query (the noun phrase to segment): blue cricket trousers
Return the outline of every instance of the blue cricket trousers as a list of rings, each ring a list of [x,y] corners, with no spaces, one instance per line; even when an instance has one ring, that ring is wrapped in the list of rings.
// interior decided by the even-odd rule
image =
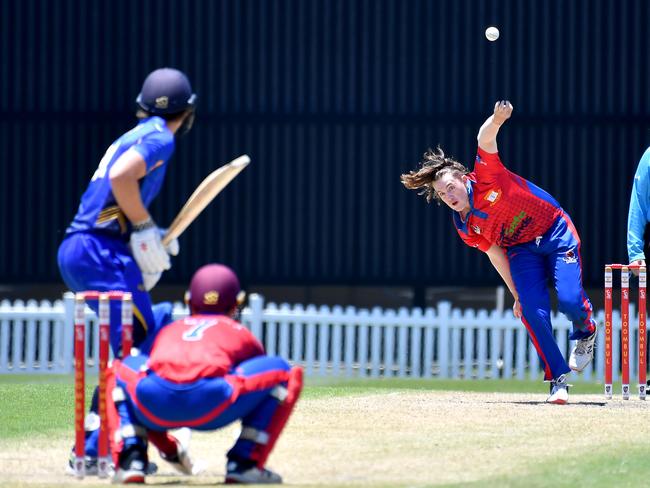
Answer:
[[[582,281],[582,266],[580,252],[580,238],[568,215],[564,214],[558,218],[547,232],[533,241],[507,248],[511,274],[522,306],[523,322],[536,349],[544,368],[546,381],[571,371],[553,335],[550,316],[551,310],[548,281],[551,277],[557,293],[560,312],[564,313],[573,323],[573,330],[570,339],[575,340],[586,337],[595,330],[595,322],[592,317],[592,305],[583,288]]]
[[[129,356],[115,367],[115,383],[126,392],[126,401],[116,405],[121,429],[137,426],[156,431],[164,431],[185,426],[197,430],[215,430],[240,419],[244,427],[262,432],[268,430],[280,403],[274,392],[277,385],[286,387],[291,367],[285,360],[279,357],[260,356],[244,361],[226,377],[203,378],[187,383],[174,383],[158,376],[152,371],[142,372],[142,368],[146,363],[147,355]],[[258,445],[251,440],[240,437],[229,452],[229,456],[249,460]],[[125,439],[124,446],[141,442],[139,438]]]
[[[171,321],[171,304],[165,303],[152,307],[150,295],[143,287],[142,275],[125,242],[120,239],[94,233],[85,233],[79,232],[67,236],[61,244],[58,251],[58,264],[63,279],[68,287],[74,292],[87,290],[108,291],[130,291],[133,296],[134,324],[134,346],[139,347],[144,340],[148,332],[153,334],[154,330]],[[117,355],[121,345],[121,320],[120,303],[111,301],[111,317],[110,340],[113,352]],[[88,304],[97,314],[98,308],[98,300],[89,300]]]

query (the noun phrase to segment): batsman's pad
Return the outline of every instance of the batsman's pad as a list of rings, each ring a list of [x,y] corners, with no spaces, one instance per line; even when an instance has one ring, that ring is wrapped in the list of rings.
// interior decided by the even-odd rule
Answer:
[[[303,385],[303,369],[300,367],[293,367],[289,373],[289,377],[286,390],[286,397],[282,400],[273,417],[267,429],[264,443],[259,443],[253,452],[252,457],[256,462],[260,469],[264,468],[268,457],[287,422],[300,395]]]

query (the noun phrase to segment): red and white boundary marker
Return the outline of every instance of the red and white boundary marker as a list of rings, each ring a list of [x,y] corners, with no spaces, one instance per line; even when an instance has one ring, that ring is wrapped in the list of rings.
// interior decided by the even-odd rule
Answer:
[[[121,301],[122,344],[122,355],[126,351],[130,353],[133,341],[133,313],[132,296],[131,292],[112,291],[106,292],[87,291],[75,293],[74,329],[75,403],[75,454],[74,469],[76,477],[82,479],[85,475],[85,431],[84,427],[85,411],[85,391],[86,333],[85,312],[86,300],[99,300],[98,314],[99,318],[99,374],[98,405],[100,421],[100,427],[98,443],[98,477],[103,478],[108,477],[110,469],[110,458],[108,450],[108,441],[106,399],[106,370],[108,365],[110,344],[110,301]]]
[[[621,366],[622,398],[627,401],[630,397],[629,382],[630,335],[629,324],[629,302],[630,298],[629,287],[629,271],[634,269],[638,270],[639,276],[638,321],[638,395],[641,400],[646,400],[646,377],[647,359],[646,354],[647,348],[646,337],[646,305],[647,275],[645,266],[617,264],[606,264],[605,269],[604,283],[605,303],[605,397],[611,400],[613,392],[612,384],[613,352],[613,341],[612,337],[613,331],[613,270],[621,270]]]

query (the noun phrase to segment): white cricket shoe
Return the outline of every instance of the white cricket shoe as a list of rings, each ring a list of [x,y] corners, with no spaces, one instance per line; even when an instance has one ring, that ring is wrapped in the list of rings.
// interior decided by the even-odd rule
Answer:
[[[268,469],[261,469],[255,466],[250,467],[248,468],[240,469],[236,462],[230,461],[227,465],[227,471],[225,481],[226,484],[282,484],[282,479],[280,475]]]
[[[563,405],[567,403],[569,398],[568,391],[569,385],[566,380],[566,375],[565,374],[558,376],[558,378],[551,380],[550,390],[550,394],[546,401],[548,403]]]
[[[579,372],[583,371],[592,360],[594,356],[594,350],[597,333],[597,328],[595,328],[594,332],[588,337],[578,340],[571,352],[568,364],[573,371]]]

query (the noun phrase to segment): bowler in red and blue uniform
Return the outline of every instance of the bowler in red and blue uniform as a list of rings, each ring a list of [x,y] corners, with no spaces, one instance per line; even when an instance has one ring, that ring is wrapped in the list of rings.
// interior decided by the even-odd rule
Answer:
[[[290,366],[284,359],[265,355],[264,348],[250,331],[231,317],[242,298],[239,282],[233,271],[226,266],[214,264],[202,267],[195,274],[190,285],[189,302],[191,316],[163,327],[155,338],[149,355],[134,355],[114,363],[108,388],[113,387],[114,406],[109,406],[110,430],[119,434],[119,440],[112,445],[117,469],[114,481],[120,483],[143,482],[147,463],[146,446],[148,432],[159,432],[184,427],[199,430],[216,430],[238,420],[242,422],[242,433],[228,453],[226,483],[281,483],[281,476],[265,468],[266,461],[288,419],[302,389],[302,369]]]
[[[421,168],[401,176],[406,188],[419,190],[429,200],[438,199],[454,210],[453,219],[458,234],[466,244],[485,252],[515,298],[514,315],[521,318],[544,366],[545,380],[551,381],[551,394],[547,401],[564,405],[568,400],[568,387],[565,375],[572,370],[582,371],[593,358],[593,348],[596,336],[596,323],[592,315],[592,305],[585,292],[582,283],[581,240],[569,216],[550,194],[506,168],[501,162],[497,149],[496,136],[500,127],[510,116],[513,109],[509,101],[500,101],[495,104],[494,113],[485,121],[478,134],[478,150],[473,172],[439,150],[426,152]],[[550,278],[558,295],[559,309],[572,321],[573,329],[569,339],[577,341],[567,363],[554,338],[550,319],[551,307],[547,283]]]

